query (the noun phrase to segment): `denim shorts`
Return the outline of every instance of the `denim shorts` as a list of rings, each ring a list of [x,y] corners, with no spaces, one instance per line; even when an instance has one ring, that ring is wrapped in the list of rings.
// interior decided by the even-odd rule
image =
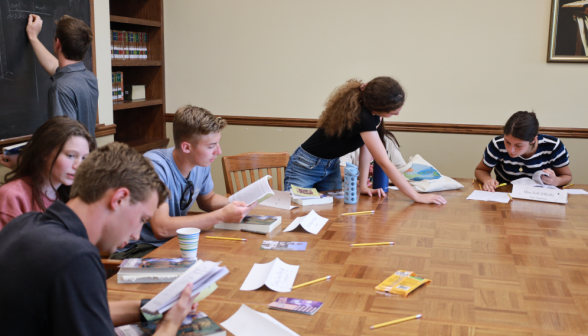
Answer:
[[[342,182],[339,158],[333,159],[323,159],[315,156],[307,152],[300,146],[290,158],[285,172],[284,187],[286,191],[290,190],[292,185],[304,188],[315,188],[319,191],[338,190],[342,190]]]

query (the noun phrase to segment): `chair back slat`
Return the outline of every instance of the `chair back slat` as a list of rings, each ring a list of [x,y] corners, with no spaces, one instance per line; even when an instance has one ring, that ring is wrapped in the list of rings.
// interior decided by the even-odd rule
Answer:
[[[287,166],[289,158],[289,153],[285,152],[278,153],[256,152],[252,152],[231,156],[226,156],[222,158],[223,171],[225,179],[226,191],[229,194],[233,194],[258,179],[266,175],[272,175],[271,185],[273,189],[274,184],[273,180],[277,180],[277,185],[280,190],[283,190],[283,179],[282,170]],[[259,177],[255,178],[255,171],[256,169]],[[277,174],[273,172],[272,168],[276,168]],[[264,174],[263,169],[267,169],[267,173]],[[249,174],[250,181],[246,178]],[[240,179],[242,179],[242,185]]]

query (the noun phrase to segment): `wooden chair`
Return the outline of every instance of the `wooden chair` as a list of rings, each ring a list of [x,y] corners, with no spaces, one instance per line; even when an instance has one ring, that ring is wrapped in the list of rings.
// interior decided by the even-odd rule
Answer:
[[[285,169],[289,160],[289,152],[272,153],[268,152],[250,152],[232,156],[226,156],[222,158],[223,173],[225,178],[226,192],[232,194],[247,186],[261,177],[267,175],[271,175],[273,180],[277,180],[278,190],[284,190],[282,169]],[[255,171],[259,172],[257,178],[255,176]],[[233,185],[233,178],[236,184],[236,189]],[[278,175],[273,173],[274,167]],[[242,177],[242,185],[238,175]],[[251,179],[248,181],[247,175]],[[262,172],[265,168],[266,173]]]

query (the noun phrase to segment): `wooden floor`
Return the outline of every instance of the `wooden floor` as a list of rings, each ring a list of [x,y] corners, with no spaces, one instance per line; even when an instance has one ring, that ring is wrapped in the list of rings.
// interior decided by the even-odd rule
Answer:
[[[244,303],[258,311],[268,313],[301,335],[473,335],[477,336],[588,335],[588,196],[571,195],[567,205],[561,205],[515,200],[508,204],[465,200],[474,188],[470,180],[460,179],[465,189],[440,193],[449,201],[443,206],[415,204],[399,191],[390,191],[386,199],[362,197],[357,205],[347,205],[336,199],[334,204],[300,208],[288,211],[258,206],[253,214],[283,215],[283,223],[268,236],[221,230],[212,230],[202,235],[209,235],[247,238],[248,242],[214,241],[201,238],[198,257],[205,260],[222,261],[231,272],[217,284],[220,288],[198,306],[217,323],[225,321]],[[334,279],[285,293],[278,293],[267,289],[248,292],[238,290],[254,263],[266,263],[276,258],[300,266],[295,285],[328,275]],[[413,292],[408,298],[384,296],[376,293],[374,287],[398,269],[416,272],[418,276],[432,279],[431,283]],[[150,298],[164,288],[166,284],[117,284],[115,277],[107,280],[110,300]],[[281,295],[324,302],[323,307],[313,316],[269,310],[266,306]],[[301,232],[281,233],[294,218],[305,214],[312,209],[330,220],[317,235]],[[265,240],[308,241],[306,252],[267,251],[260,250],[261,241]],[[180,256],[177,239],[172,240],[149,256],[156,257],[176,257]],[[420,313],[424,318],[376,330],[368,329],[372,325]],[[395,241],[395,246],[350,248],[349,243]],[[342,212],[377,210],[374,216],[339,216]],[[588,186],[575,186],[587,190]]]

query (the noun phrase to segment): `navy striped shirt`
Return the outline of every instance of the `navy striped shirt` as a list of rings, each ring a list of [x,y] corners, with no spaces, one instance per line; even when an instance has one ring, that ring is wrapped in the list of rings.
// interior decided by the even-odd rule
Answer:
[[[513,158],[509,155],[505,147],[504,140],[504,136],[497,136],[488,145],[484,153],[483,161],[485,165],[491,168],[495,168],[497,180],[501,183],[507,183],[522,177],[532,177],[533,173],[537,171],[549,168],[561,168],[569,165],[569,155],[564,145],[558,138],[546,135],[538,134],[538,147],[535,154],[528,158],[524,158],[520,156]]]

